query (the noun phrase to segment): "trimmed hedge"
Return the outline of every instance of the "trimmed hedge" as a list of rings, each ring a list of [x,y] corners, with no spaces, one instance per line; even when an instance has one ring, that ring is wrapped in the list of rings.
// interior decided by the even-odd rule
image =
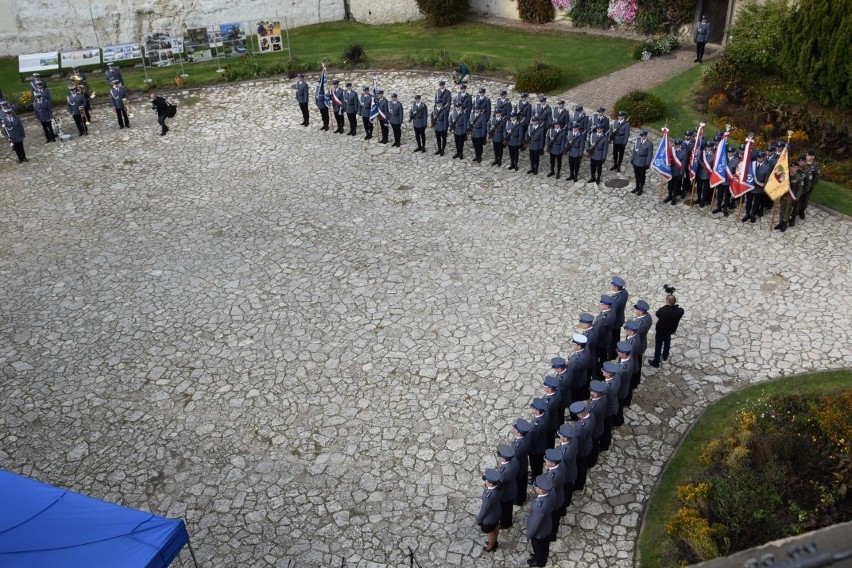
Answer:
[[[522,91],[535,93],[552,91],[560,85],[562,76],[560,68],[546,63],[540,59],[536,59],[533,64],[518,71],[516,77],[516,86],[518,90]]]
[[[519,17],[525,22],[537,24],[543,24],[553,20],[555,13],[554,7],[551,0],[517,0]]]
[[[416,0],[417,6],[423,14],[427,25],[438,27],[450,26],[462,22],[466,16],[469,9],[469,0]]]
[[[659,98],[649,92],[634,90],[618,100],[615,104],[614,112],[623,111],[630,117],[631,124],[638,126],[663,118],[665,111],[665,103]]]

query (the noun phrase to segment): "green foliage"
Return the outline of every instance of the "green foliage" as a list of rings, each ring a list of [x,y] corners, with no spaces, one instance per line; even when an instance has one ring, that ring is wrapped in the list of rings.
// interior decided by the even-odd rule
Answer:
[[[680,44],[677,37],[673,35],[664,35],[645,42],[636,46],[633,56],[637,60],[641,59],[643,51],[648,51],[653,56],[659,56],[668,54]]]
[[[471,74],[472,73],[486,73],[494,71],[496,69],[495,65],[491,62],[487,55],[478,55],[466,54],[462,56],[461,61],[466,64]]]
[[[262,75],[261,66],[257,56],[247,55],[231,63],[227,63],[224,67],[223,79],[230,82],[254,78]]]
[[[694,0],[639,0],[637,17],[635,24],[638,31],[645,35],[650,35],[663,32],[672,33],[677,26],[690,20],[694,12]]]
[[[771,71],[784,61],[779,57],[782,46],[787,42],[784,31],[789,11],[786,0],[768,0],[760,5],[753,0],[740,9],[735,22],[730,31],[728,44],[725,49],[726,56],[740,72],[757,71]]]
[[[570,17],[574,25],[578,27],[590,27],[606,29],[610,27],[613,22],[607,15],[609,4],[609,0],[577,0],[569,12]]]
[[[656,96],[644,91],[635,90],[630,92],[616,101],[614,111],[624,111],[630,118],[631,124],[642,125],[662,118],[665,112],[665,102]]]
[[[450,52],[446,50],[442,50],[438,52],[432,50],[428,52],[405,56],[404,60],[408,67],[418,68],[431,68],[435,70],[448,70],[454,68],[454,63],[450,56]],[[470,68],[470,63],[467,64]]]
[[[852,70],[850,66],[849,50],[852,43],[852,17],[848,2],[828,2],[824,0],[801,0],[793,11],[788,11],[787,23],[779,61],[783,62],[783,73],[808,95],[824,104],[833,104],[844,110],[852,108]]]
[[[540,92],[548,92],[554,90],[560,85],[561,79],[561,72],[560,68],[546,63],[540,59],[536,59],[533,64],[518,71],[516,77],[516,88],[521,91],[531,92],[535,93]]]
[[[352,67],[356,67],[364,60],[366,60],[366,55],[365,50],[362,44],[349,44],[344,50],[342,54],[342,60],[344,64]]]
[[[543,24],[551,21],[554,17],[555,11],[551,0],[517,0],[517,4],[519,16],[525,22],[537,24]]]
[[[428,25],[435,27],[441,27],[453,25],[462,22],[466,16],[469,9],[469,0],[416,0],[417,6],[423,14]]]

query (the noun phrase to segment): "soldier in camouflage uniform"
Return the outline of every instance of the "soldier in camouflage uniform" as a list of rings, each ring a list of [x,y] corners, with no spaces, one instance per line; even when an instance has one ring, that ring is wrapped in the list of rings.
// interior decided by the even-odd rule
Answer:
[[[808,206],[810,197],[818,181],[821,174],[821,170],[815,160],[815,153],[812,151],[808,151],[806,157],[804,165],[800,167],[800,173],[804,187],[802,197],[798,202],[798,206],[796,212],[801,220],[805,220],[805,211]]]
[[[798,172],[798,163],[794,161],[789,164],[789,175],[790,191],[781,197],[780,212],[780,221],[773,229],[783,232],[790,226],[794,226],[794,208],[796,204],[801,197],[802,191],[801,177]],[[795,196],[795,200],[791,197],[790,192]]]

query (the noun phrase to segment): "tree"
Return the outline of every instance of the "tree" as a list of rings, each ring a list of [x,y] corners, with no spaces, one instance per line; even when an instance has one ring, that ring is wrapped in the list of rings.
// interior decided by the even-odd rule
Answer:
[[[417,6],[424,15],[427,24],[438,27],[449,26],[463,21],[466,16],[469,9],[469,0],[416,0]]]
[[[786,0],[768,0],[760,5],[753,0],[739,10],[736,21],[730,30],[729,41],[725,49],[725,54],[740,71],[749,72],[775,71],[782,63],[782,59],[779,55],[786,41],[784,34],[789,10]]]

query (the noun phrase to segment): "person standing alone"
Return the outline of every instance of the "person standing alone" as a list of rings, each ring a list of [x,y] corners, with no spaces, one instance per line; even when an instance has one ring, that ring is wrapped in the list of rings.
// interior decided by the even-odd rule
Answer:
[[[695,33],[696,53],[696,58],[694,62],[702,63],[706,44],[709,38],[710,30],[710,25],[706,15],[702,15],[698,26]]]

